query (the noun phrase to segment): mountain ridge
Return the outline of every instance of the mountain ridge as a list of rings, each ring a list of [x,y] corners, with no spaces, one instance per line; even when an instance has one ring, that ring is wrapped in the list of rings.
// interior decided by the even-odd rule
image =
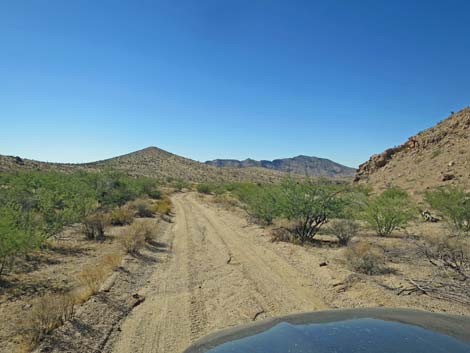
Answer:
[[[275,170],[283,172],[299,174],[311,176],[330,177],[351,177],[355,175],[356,169],[348,167],[325,158],[316,157],[314,156],[299,155],[291,158],[282,158],[271,160],[256,160],[249,158],[243,160],[231,159],[218,159],[206,161],[205,164],[223,168],[239,168],[258,167],[266,169]]]

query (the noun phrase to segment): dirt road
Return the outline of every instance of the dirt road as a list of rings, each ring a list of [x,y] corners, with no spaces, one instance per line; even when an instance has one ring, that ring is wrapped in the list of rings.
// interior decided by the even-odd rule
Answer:
[[[147,285],[141,292],[146,298],[145,302],[135,309],[122,325],[122,331],[113,348],[114,353],[154,352],[159,353],[179,353],[198,338],[216,330],[281,314],[315,310],[326,307],[316,294],[311,281],[279,255],[258,242],[253,242],[253,237],[259,237],[260,228],[249,226],[243,218],[200,201],[197,194],[190,193],[173,196],[176,214],[174,223],[165,236],[170,249],[161,259]]]

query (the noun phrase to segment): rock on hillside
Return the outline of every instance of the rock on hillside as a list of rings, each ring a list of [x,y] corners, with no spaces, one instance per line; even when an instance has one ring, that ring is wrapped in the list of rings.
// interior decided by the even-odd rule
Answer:
[[[277,159],[270,161],[264,160],[258,161],[251,159],[246,159],[242,161],[230,159],[218,159],[211,161],[207,161],[206,164],[219,167],[242,168],[257,167],[285,172],[311,176],[334,177],[353,177],[356,171],[355,169],[337,163],[327,159],[315,157],[303,156],[301,155],[293,158]]]
[[[380,154],[374,155],[366,162],[361,165],[356,175],[355,181],[361,183],[367,183],[376,189],[381,189],[391,185],[401,187],[417,195],[428,189],[442,185],[459,185],[465,188],[470,188],[470,106],[458,112],[453,114],[433,127],[419,133],[400,146],[388,149]]]

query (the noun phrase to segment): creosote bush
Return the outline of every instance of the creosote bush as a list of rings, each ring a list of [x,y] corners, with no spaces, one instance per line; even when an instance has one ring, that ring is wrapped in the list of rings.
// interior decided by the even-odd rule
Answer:
[[[331,222],[329,226],[329,230],[333,235],[337,237],[339,244],[345,246],[350,242],[352,238],[356,236],[359,230],[359,226],[357,222],[353,220],[349,219],[336,219]]]
[[[383,250],[377,247],[365,242],[351,243],[346,250],[346,258],[352,270],[369,275],[376,275],[385,273],[386,269],[384,261],[384,254]]]
[[[432,208],[440,212],[442,215],[448,222],[451,226],[453,231],[464,234],[470,234],[470,192],[465,192],[462,188],[456,187],[446,187],[437,189],[438,190],[428,191],[425,195],[425,199]]]
[[[409,221],[415,217],[416,211],[408,195],[405,191],[395,188],[390,188],[377,195],[373,196],[366,200],[362,207],[362,217],[376,233],[378,236],[388,236],[396,229],[406,227]]]

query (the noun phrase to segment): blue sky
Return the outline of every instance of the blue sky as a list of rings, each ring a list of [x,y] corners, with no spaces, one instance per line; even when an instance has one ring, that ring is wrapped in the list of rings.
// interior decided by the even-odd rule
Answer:
[[[74,0],[0,0],[0,153],[50,161],[75,162],[90,161],[110,157],[153,145],[201,161],[217,158],[240,158],[270,159],[301,154],[324,157],[355,167],[373,154],[403,142],[410,136],[470,104],[470,1],[403,1],[359,0],[355,1],[179,0],[154,1]]]

